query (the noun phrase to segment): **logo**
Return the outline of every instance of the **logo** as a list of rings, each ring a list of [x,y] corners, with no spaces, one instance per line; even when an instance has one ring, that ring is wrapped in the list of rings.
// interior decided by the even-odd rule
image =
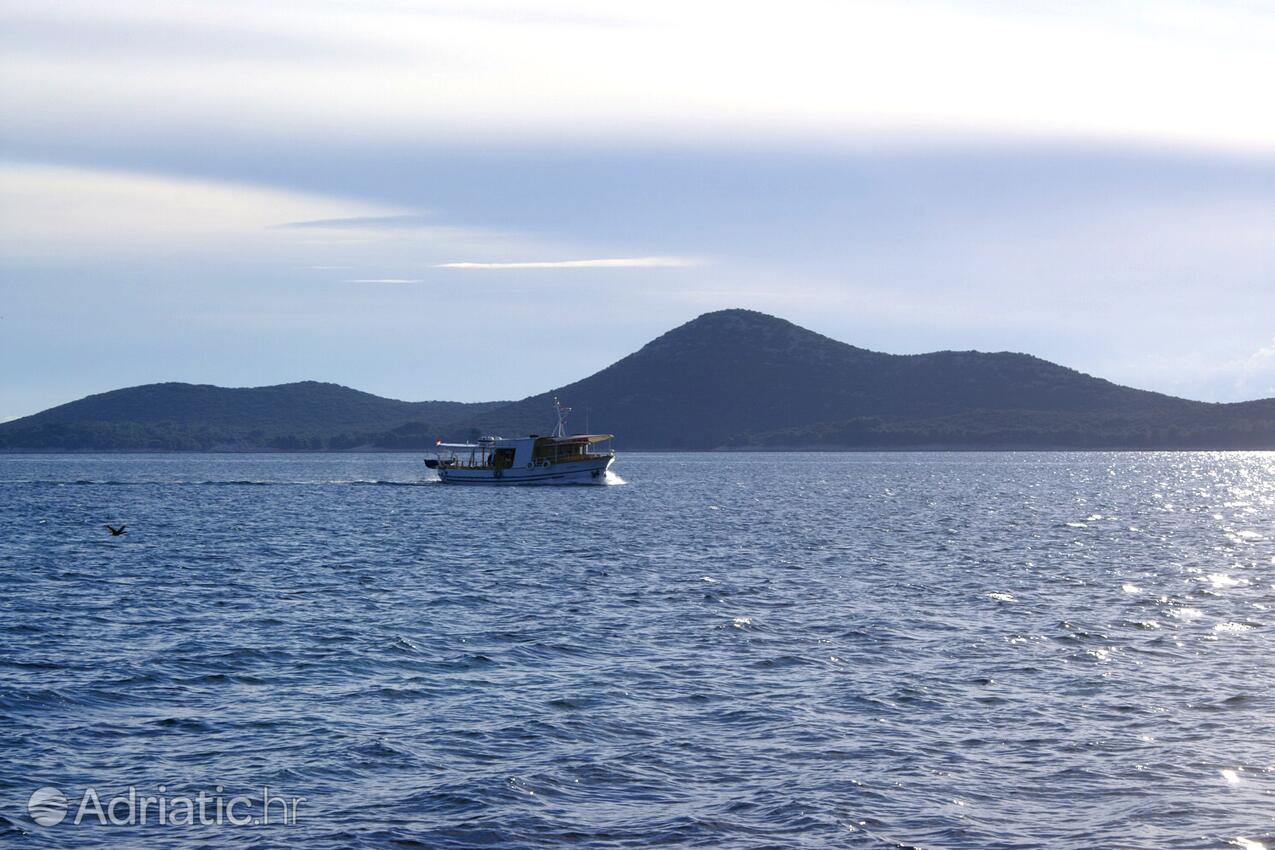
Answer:
[[[30,817],[39,826],[52,827],[62,823],[75,810],[68,822],[78,827],[86,820],[102,826],[143,826],[149,823],[186,827],[197,825],[263,826],[296,824],[300,806],[307,798],[273,793],[268,785],[262,785],[260,795],[223,796],[224,787],[218,784],[213,795],[202,789],[195,794],[170,795],[165,785],[158,785],[159,795],[139,794],[135,785],[129,785],[123,793],[104,798],[95,787],[87,787],[77,801],[70,799],[60,789],[49,786],[40,787],[30,795],[27,806]]]
[[[59,789],[46,786],[38,789],[31,794],[27,805],[28,813],[36,824],[46,827],[54,826],[62,822],[68,812],[68,799]]]

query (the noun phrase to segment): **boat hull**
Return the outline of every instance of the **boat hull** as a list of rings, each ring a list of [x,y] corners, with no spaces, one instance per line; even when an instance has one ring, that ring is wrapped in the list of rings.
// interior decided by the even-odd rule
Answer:
[[[438,472],[440,481],[449,484],[520,485],[601,485],[606,483],[607,470],[613,461],[613,456],[558,464],[547,467],[513,468],[500,470],[499,475],[491,469],[440,468]]]

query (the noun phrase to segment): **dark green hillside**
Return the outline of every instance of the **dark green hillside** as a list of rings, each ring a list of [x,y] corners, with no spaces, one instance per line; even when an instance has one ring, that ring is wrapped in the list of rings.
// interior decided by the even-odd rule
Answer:
[[[567,386],[518,401],[475,404],[394,401],[332,384],[310,382],[246,389],[183,384],[158,384],[102,393],[0,426],[0,450],[341,450],[357,448],[423,449],[437,437],[470,438],[483,434],[549,433],[555,421],[551,402],[555,395],[575,409],[570,426],[590,430],[615,433],[623,449],[808,448],[1275,448],[1275,399],[1233,404],[1208,404],[1120,386],[1025,354],[948,351],[904,356],[875,352],[845,344],[768,315],[744,310],[725,310],[704,315],[666,333],[602,371]]]
[[[839,342],[774,317],[742,309],[707,314],[667,333],[617,363],[579,382],[492,411],[477,419],[480,430],[514,434],[545,427],[552,397],[558,395],[580,411],[588,405],[592,429],[620,434],[623,445],[646,448],[709,449],[740,441],[741,437],[873,415],[893,420],[934,418],[979,410],[1152,413],[1171,417],[1196,409],[1220,407],[1127,388],[1025,354],[953,352],[906,356],[877,353]]]
[[[973,412],[925,419],[896,419],[864,417],[839,422],[734,436],[725,447],[737,450],[922,450],[934,449],[983,450],[1172,450],[1263,449],[1275,446],[1275,416],[1218,415],[1218,411],[1202,410],[1168,418],[1157,413],[1083,412],[1059,412],[1006,410]]]
[[[430,444],[453,419],[502,406],[503,402],[469,404],[442,401],[408,402],[388,399],[334,384],[309,381],[256,388],[232,388],[176,383],[146,385],[97,394],[0,426],[0,448],[47,450],[179,450],[240,449],[321,450],[372,446],[384,448],[419,448]]]
[[[229,388],[181,383],[164,383],[139,386],[94,395],[44,411],[20,421],[31,423],[166,423],[222,427],[274,429],[285,423],[291,429],[316,431],[335,428],[363,426],[394,426],[413,419],[436,420],[453,417],[468,406],[457,402],[407,402],[388,399],[335,384],[307,381],[295,383],[251,388]],[[498,406],[498,401],[477,407]]]

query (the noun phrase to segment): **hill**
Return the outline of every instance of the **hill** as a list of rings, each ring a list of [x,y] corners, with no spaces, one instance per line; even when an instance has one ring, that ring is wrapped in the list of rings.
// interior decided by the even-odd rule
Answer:
[[[268,449],[425,448],[438,436],[463,438],[485,433],[546,433],[552,420],[551,401],[556,394],[576,409],[576,427],[586,407],[592,430],[617,433],[624,449],[964,448],[1275,448],[1275,400],[1211,405],[1121,386],[1026,354],[947,351],[916,355],[893,355],[858,348],[765,314],[744,310],[708,313],[668,332],[605,369],[580,381],[511,403],[399,402],[331,384],[310,382],[246,389],[183,384],[158,384],[99,394],[0,426],[0,450],[147,449]]]
[[[480,415],[475,424],[484,432],[520,433],[539,422],[555,394],[581,409],[588,405],[593,429],[623,434],[624,444],[656,449],[761,448],[927,448],[1182,447],[1221,448],[1275,446],[1275,403],[1209,404],[1128,388],[1026,354],[947,351],[920,355],[891,355],[854,347],[768,315],[741,309],[706,314],[657,338],[637,352],[583,380]]]
[[[163,450],[258,449],[337,449],[374,445],[386,448],[414,448],[431,445],[443,426],[456,418],[503,406],[506,402],[468,404],[444,401],[408,402],[384,398],[331,383],[308,381],[267,387],[231,388],[181,383],[150,384],[93,395],[0,426],[0,448],[47,450],[135,449]]]

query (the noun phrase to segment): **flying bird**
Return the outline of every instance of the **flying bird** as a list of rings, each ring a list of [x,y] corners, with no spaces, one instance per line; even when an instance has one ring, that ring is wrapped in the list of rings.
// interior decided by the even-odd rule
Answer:
[[[103,526],[108,530],[113,537],[123,535],[127,526],[126,524],[122,524],[118,529],[109,524]]]

